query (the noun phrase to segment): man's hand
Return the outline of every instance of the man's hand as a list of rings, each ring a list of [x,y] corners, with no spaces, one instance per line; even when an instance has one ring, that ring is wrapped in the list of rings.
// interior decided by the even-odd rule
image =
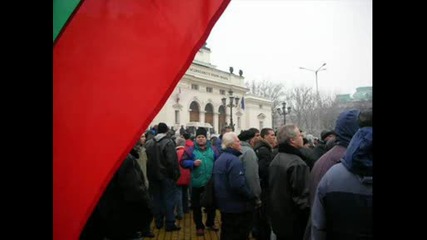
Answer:
[[[201,165],[202,163],[202,161],[198,159],[194,161],[194,166],[197,167]]]

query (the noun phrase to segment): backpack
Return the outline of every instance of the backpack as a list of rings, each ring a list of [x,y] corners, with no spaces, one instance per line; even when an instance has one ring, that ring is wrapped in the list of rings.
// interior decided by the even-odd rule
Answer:
[[[162,150],[158,143],[153,138],[148,141],[146,145],[147,161],[147,177],[149,181],[152,180],[161,180],[165,178],[166,174],[166,170],[165,166],[162,162],[162,158],[161,156]]]

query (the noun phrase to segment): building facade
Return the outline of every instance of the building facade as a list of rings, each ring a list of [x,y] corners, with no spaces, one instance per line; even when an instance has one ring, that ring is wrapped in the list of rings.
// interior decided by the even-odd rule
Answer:
[[[228,72],[217,69],[210,61],[210,55],[211,51],[205,44],[198,52],[189,68],[183,77],[179,82],[160,111],[150,124],[151,127],[160,122],[164,122],[169,126],[177,130],[182,126],[193,131],[199,127],[207,128],[211,134],[218,134],[224,126],[233,124],[236,132],[254,127],[259,129],[272,126],[271,101],[267,99],[248,94],[249,89],[245,87],[243,73],[241,70],[236,75],[232,69]]]
[[[356,92],[351,96],[350,94],[342,94],[336,95],[336,99],[338,103],[338,106],[342,109],[349,109],[353,108],[364,109],[372,108],[372,86],[362,86],[364,87],[360,87],[356,88]]]

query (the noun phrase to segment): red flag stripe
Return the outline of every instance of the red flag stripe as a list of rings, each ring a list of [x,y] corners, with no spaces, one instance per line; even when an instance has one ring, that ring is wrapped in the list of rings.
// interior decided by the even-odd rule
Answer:
[[[85,223],[108,182],[133,145],[161,108],[191,63],[197,51],[205,41],[211,29],[228,4],[230,0],[192,0],[180,1],[158,0],[85,0],[56,41],[54,48],[53,74],[54,84],[53,154],[54,182],[54,239],[77,239]]]

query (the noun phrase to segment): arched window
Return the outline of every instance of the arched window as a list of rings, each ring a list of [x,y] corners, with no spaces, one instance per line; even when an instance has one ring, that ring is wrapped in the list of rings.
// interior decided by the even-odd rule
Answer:
[[[212,127],[213,125],[213,117],[214,113],[213,112],[213,108],[212,104],[208,103],[205,107],[205,122],[211,124]]]
[[[194,101],[190,104],[190,122],[199,122],[199,118],[200,108],[198,103]]]

